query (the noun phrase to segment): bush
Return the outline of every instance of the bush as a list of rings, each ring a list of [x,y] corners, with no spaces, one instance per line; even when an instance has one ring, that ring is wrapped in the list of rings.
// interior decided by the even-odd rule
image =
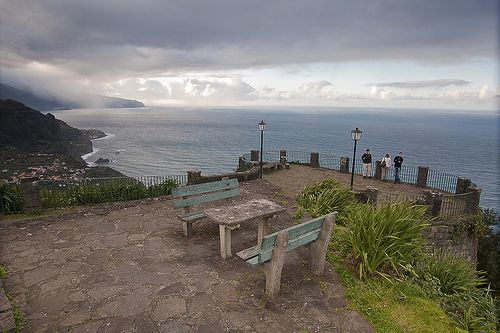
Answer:
[[[346,217],[347,237],[349,244],[356,259],[360,260],[359,273],[360,279],[376,273],[386,277],[386,272],[390,270],[399,275],[403,271],[411,269],[411,264],[420,251],[424,242],[422,231],[428,225],[424,218],[426,207],[416,205],[406,202],[395,202],[386,204],[379,209],[366,204],[360,204],[350,208]]]
[[[435,256],[425,256],[421,257],[416,266],[416,270],[419,280],[430,297],[437,298],[450,316],[460,327],[470,332],[493,332],[495,329],[496,317],[494,299],[489,288],[481,288],[487,286],[487,281],[482,275],[483,273],[476,270],[471,262],[462,258],[456,258],[448,254],[443,254]]]
[[[146,186],[141,182],[134,179],[102,179],[100,180],[91,180],[90,182],[66,186],[60,188],[52,189],[46,188],[41,190],[41,197],[42,203],[45,208],[52,207],[60,207],[76,205],[97,204],[121,201],[136,200],[170,194],[172,189],[178,186],[174,180],[168,179],[162,183],[150,186]]]
[[[339,217],[341,218],[343,214],[348,208],[348,207],[356,202],[354,194],[350,189],[337,182],[336,180],[330,178],[314,184],[305,187],[296,200],[298,208],[297,217],[300,218],[306,212],[313,217],[318,217],[329,213],[335,211],[339,212]]]
[[[478,240],[478,269],[482,270],[486,272],[486,276],[491,284],[491,286],[498,298],[500,295],[500,218],[494,210],[486,209],[482,210],[483,220],[489,227],[488,232]]]
[[[23,208],[23,201],[22,194],[18,186],[14,184],[8,184],[0,181],[0,215],[5,214],[7,215],[15,213],[22,212]]]

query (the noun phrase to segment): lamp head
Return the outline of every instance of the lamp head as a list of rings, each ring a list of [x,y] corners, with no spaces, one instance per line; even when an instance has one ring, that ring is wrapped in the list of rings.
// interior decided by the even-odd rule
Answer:
[[[352,129],[351,134],[352,140],[359,141],[361,139],[362,131],[357,128],[353,130]]]
[[[263,121],[261,121],[258,125],[258,127],[260,131],[264,131],[266,128],[266,123]]]

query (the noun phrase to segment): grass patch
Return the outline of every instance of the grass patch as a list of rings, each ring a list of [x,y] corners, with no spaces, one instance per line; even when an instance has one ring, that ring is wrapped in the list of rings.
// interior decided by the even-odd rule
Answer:
[[[403,333],[414,332],[465,332],[454,325],[450,319],[437,303],[426,296],[424,291],[418,286],[408,281],[391,281],[381,278],[373,278],[367,281],[358,281],[342,262],[340,257],[330,251],[327,256],[328,261],[335,267],[346,289],[346,297],[352,302],[349,306],[362,314],[371,324],[377,332],[399,332]]]
[[[0,278],[1,280],[5,280],[7,278],[8,274],[6,268],[2,265],[0,265]]]
[[[15,327],[14,332],[19,333],[17,332],[21,332],[22,329],[26,323],[26,319],[23,313],[20,309],[16,304],[12,296],[8,294],[6,294],[6,295],[10,302],[11,303],[12,311],[15,323]]]

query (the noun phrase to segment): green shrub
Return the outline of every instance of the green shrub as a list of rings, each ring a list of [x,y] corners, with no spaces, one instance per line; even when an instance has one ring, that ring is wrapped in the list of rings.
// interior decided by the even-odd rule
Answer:
[[[432,284],[437,291],[446,295],[451,295],[463,293],[486,284],[486,280],[478,274],[472,262],[462,258],[456,258],[448,254],[443,254],[434,256],[421,256],[416,267],[416,274],[422,279]]]
[[[19,212],[22,212],[23,206],[23,201],[22,194],[18,186],[14,184],[8,184],[0,181],[0,215],[5,214],[7,215]]]
[[[424,256],[419,259],[416,265],[416,272],[419,277],[419,281],[427,292],[430,297],[437,298],[450,316],[460,327],[470,332],[492,332],[495,330],[496,314],[494,299],[489,288],[481,288],[487,286],[487,280],[481,275],[484,273],[476,271],[473,263],[463,258],[456,258],[448,254],[443,254],[434,256]]]
[[[41,190],[41,199],[44,207],[61,207],[77,205],[97,204],[121,201],[136,200],[170,194],[172,189],[176,187],[177,183],[173,180],[169,179],[159,184],[149,186],[145,186],[142,182],[132,179],[101,179],[79,184],[64,186],[61,189],[57,188],[53,189],[45,188]]]
[[[358,204],[349,210],[346,217],[347,237],[349,244],[356,259],[360,260],[359,273],[360,279],[376,273],[386,277],[387,270],[391,270],[398,275],[403,271],[410,269],[413,259],[419,254],[424,241],[422,234],[423,229],[428,225],[424,218],[426,207],[416,205],[406,202],[395,202],[386,204],[378,209],[370,205],[364,204]]]
[[[330,178],[317,183],[306,186],[296,200],[298,208],[297,215],[299,218],[306,212],[313,217],[318,217],[337,210],[340,218],[348,208],[348,207],[356,202],[354,194],[350,189],[337,182],[336,180]]]

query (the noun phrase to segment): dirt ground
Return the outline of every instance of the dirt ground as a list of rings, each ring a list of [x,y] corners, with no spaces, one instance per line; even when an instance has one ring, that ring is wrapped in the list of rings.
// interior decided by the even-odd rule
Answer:
[[[374,332],[368,322],[358,313],[348,308],[343,289],[335,270],[328,263],[323,276],[317,277],[309,273],[308,250],[304,247],[287,254],[282,276],[281,293],[273,303],[265,295],[265,276],[261,267],[252,268],[236,256],[224,261],[219,254],[218,225],[206,220],[194,225],[195,237],[185,238],[169,197],[122,204],[93,207],[82,207],[70,214],[13,222],[0,222],[0,262],[7,267],[9,275],[4,287],[24,312],[27,322],[22,332],[285,332]],[[291,170],[281,171],[268,175],[264,179],[241,184],[242,196],[235,201],[264,197],[287,207],[287,211],[272,220],[272,230],[276,231],[294,224],[292,202],[305,183],[328,176],[326,171],[293,166]],[[258,225],[245,225],[233,232],[233,253],[255,245]]]
[[[284,170],[274,171],[273,173],[264,175],[264,179],[271,183],[282,191],[282,195],[294,200],[298,193],[300,193],[306,185],[323,180],[327,178],[334,178],[341,183],[350,186],[351,175],[347,173],[341,173],[338,171],[322,168],[313,168],[306,166],[292,164],[289,170]],[[371,178],[364,178],[360,175],[354,175],[353,189],[359,191],[366,190],[368,186],[376,188],[379,192],[378,199],[382,201],[386,200],[387,196],[395,196],[399,195],[414,196],[419,196],[423,195],[425,189],[407,183],[396,184],[392,181],[382,181]]]

